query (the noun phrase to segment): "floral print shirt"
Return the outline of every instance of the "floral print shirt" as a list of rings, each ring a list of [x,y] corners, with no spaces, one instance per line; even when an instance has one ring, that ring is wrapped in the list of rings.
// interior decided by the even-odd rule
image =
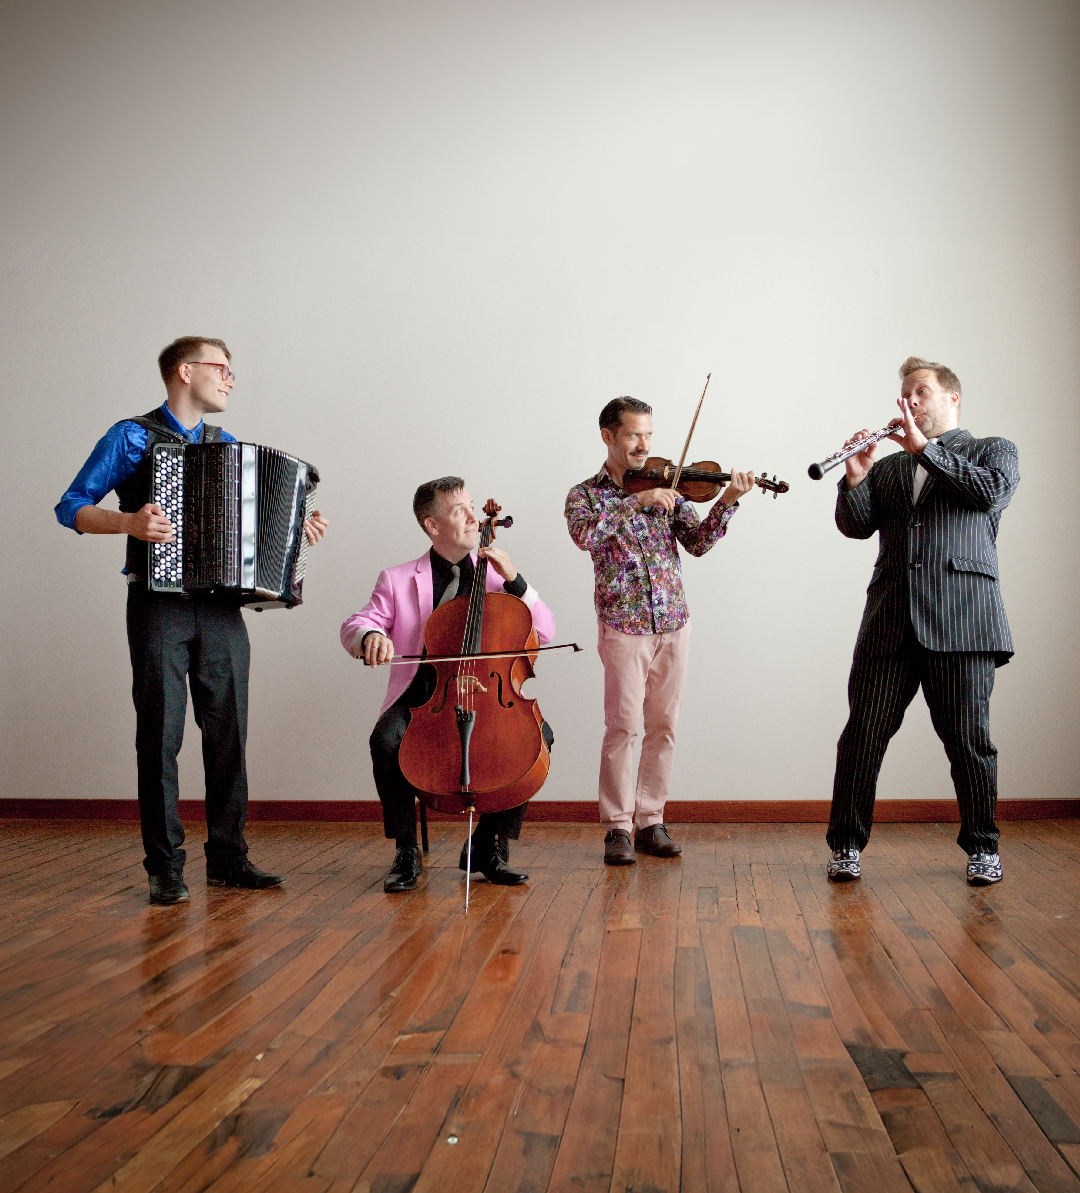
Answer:
[[[724,535],[737,506],[725,510],[718,500],[703,521],[699,519],[693,504],[680,496],[673,514],[655,507],[639,510],[635,501],[612,479],[605,465],[598,474],[569,490],[564,511],[570,535],[577,546],[591,554],[595,575],[595,605],[597,617],[623,633],[639,635],[676,631],[686,624],[689,616],[682,582],[677,540],[694,556],[702,556]]]

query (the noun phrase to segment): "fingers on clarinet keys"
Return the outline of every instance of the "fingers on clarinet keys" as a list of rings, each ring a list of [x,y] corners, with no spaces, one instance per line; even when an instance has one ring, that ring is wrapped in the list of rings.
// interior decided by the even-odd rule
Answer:
[[[1003,877],[1003,870],[1000,857],[997,853],[977,852],[969,855],[966,871],[966,878],[969,885],[974,886],[985,886],[994,884],[1001,881]]]
[[[861,875],[860,860],[860,851],[856,848],[834,850],[827,866],[827,877],[834,882],[849,882],[859,879]]]
[[[392,868],[385,876],[383,882],[384,892],[389,893],[403,892],[415,889],[423,867],[419,846],[415,843],[400,846],[397,850]]]

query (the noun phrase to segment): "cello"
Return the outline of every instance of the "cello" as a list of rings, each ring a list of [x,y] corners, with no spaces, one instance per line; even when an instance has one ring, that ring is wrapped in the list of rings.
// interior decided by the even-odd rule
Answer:
[[[532,664],[539,646],[529,607],[515,595],[486,591],[488,559],[477,561],[470,594],[453,598],[435,609],[425,625],[424,648],[436,675],[434,691],[426,703],[414,709],[398,753],[402,773],[428,807],[446,813],[494,812],[518,806],[532,797],[546,780],[551,760],[541,729],[543,717],[536,701],[522,696],[520,687],[534,674]],[[501,508],[492,498],[485,504],[479,547],[490,547],[497,527],[510,527],[513,519],[495,520]]]

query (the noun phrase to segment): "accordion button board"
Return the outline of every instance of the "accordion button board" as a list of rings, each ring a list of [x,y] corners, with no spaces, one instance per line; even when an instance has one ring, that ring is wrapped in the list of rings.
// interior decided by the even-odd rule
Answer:
[[[154,444],[151,471],[151,500],[159,505],[174,528],[174,542],[150,544],[150,589],[167,593],[210,594],[260,609],[300,604],[308,550],[302,524],[314,507],[314,492],[320,476],[314,466],[276,449],[245,443],[182,444],[163,442]]]

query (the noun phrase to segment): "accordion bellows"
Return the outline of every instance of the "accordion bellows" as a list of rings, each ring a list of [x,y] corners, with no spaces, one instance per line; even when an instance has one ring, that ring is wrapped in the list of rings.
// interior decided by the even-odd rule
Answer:
[[[301,604],[308,545],[302,524],[314,507],[314,492],[320,476],[312,465],[276,449],[248,443],[216,443],[184,444],[161,442],[154,445],[151,472],[151,502],[157,502],[174,527],[174,542],[150,544],[150,589],[170,593],[212,593],[260,608]]]

